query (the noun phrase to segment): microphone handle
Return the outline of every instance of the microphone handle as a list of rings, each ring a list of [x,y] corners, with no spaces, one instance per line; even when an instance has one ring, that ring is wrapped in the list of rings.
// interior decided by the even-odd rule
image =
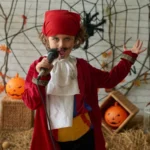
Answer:
[[[42,67],[40,70],[40,71],[38,75],[37,80],[39,80],[41,76],[45,75],[44,74],[47,70],[47,69]]]
[[[57,58],[59,54],[57,50],[58,49],[53,49],[49,51],[48,56],[49,57],[47,57],[50,64],[54,61],[53,60]],[[41,76],[45,75],[44,74],[47,70],[47,69],[42,67],[40,70],[40,71],[37,78],[39,80]]]

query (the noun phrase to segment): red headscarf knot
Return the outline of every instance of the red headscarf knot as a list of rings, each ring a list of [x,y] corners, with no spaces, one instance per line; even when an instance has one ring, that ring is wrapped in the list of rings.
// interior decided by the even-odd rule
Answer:
[[[70,12],[67,10],[49,10],[51,11],[47,11],[45,14],[44,22],[43,26],[42,31],[45,36],[54,36],[58,34],[63,34],[67,35],[76,36],[80,29],[80,15],[76,13],[72,12]]]

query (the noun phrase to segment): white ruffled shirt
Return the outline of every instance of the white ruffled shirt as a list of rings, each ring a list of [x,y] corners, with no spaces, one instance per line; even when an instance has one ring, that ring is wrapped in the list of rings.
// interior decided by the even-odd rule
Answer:
[[[80,93],[78,85],[77,76],[77,69],[76,65],[77,61],[75,57],[72,57],[70,56],[66,59],[62,59],[58,60],[58,59],[53,62],[54,67],[50,73],[51,74],[51,78],[47,86],[47,102],[46,100],[47,112],[48,114],[50,119],[51,129],[57,129],[61,128],[68,127],[72,126],[73,117],[74,99],[74,95]],[[49,128],[49,123],[48,126]]]

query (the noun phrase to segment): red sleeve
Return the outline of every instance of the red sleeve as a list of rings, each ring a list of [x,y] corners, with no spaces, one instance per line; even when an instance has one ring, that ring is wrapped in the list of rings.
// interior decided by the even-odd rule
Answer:
[[[121,61],[114,67],[113,68],[110,72],[106,72],[95,68],[91,66],[90,65],[90,70],[92,78],[92,83],[93,81],[95,85],[99,88],[112,88],[114,87],[119,83],[127,76],[130,71],[132,64],[131,62],[126,59],[121,59]],[[130,51],[125,51],[124,54],[126,54],[130,56],[135,59],[137,58],[137,54],[135,54]]]
[[[32,82],[33,77],[34,78],[37,78],[38,74],[38,73],[35,68],[36,64],[41,61],[43,57],[40,57],[40,58],[32,63],[28,71],[25,82],[25,90],[23,94],[22,98],[24,102],[29,108],[33,110],[38,108],[42,103],[42,102],[38,89],[36,84]],[[41,86],[41,84],[39,87],[41,92],[44,99],[45,100],[46,93],[45,90],[45,86]],[[49,75],[47,76],[45,76],[40,79],[41,80],[49,80]]]

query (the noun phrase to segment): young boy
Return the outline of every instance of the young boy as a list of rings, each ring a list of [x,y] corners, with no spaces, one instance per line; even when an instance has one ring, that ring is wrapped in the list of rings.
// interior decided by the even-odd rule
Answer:
[[[138,40],[136,42],[131,50],[124,50],[120,61],[109,73],[95,68],[82,59],[69,56],[73,48],[78,48],[85,40],[86,36],[85,31],[80,21],[80,15],[66,10],[50,10],[45,13],[43,28],[40,37],[43,43],[49,51],[55,48],[58,53],[58,57],[51,64],[47,57],[41,57],[32,63],[27,74],[25,85],[25,91],[23,95],[23,101],[29,108],[36,111],[34,126],[34,131],[31,146],[31,150],[105,150],[105,143],[101,128],[101,112],[98,103],[97,88],[111,88],[115,86],[126,77],[129,72],[131,67],[139,53],[143,52],[142,47],[142,42]],[[37,82],[37,78],[40,72],[41,68],[45,68],[47,70],[43,75],[38,82]],[[37,83],[45,101],[43,103],[37,87]]]

